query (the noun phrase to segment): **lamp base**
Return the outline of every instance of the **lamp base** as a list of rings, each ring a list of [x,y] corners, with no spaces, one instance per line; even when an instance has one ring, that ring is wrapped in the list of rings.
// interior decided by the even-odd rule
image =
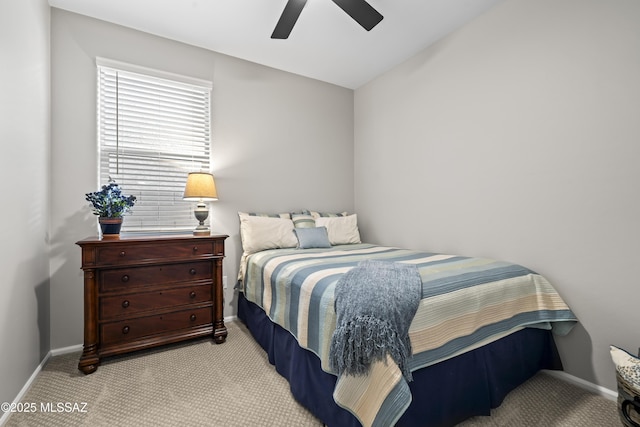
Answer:
[[[204,202],[200,201],[197,206],[194,210],[195,218],[199,221],[199,225],[193,230],[193,235],[198,236],[210,236],[210,230],[208,226],[204,222],[207,218],[209,214],[208,208],[206,206]]]
[[[210,235],[210,231],[209,228],[205,228],[207,229],[197,229],[193,230],[193,235],[196,236],[208,236]]]

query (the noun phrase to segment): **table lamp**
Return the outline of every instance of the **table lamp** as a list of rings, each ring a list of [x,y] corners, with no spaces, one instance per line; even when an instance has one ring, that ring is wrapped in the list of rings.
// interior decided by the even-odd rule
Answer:
[[[213,201],[218,200],[217,196],[217,192],[213,175],[206,172],[190,172],[188,176],[183,198],[185,200],[195,200],[199,202],[194,210],[195,217],[200,222],[193,232],[194,235],[210,235],[210,230],[204,223],[209,214],[209,211],[205,201]]]

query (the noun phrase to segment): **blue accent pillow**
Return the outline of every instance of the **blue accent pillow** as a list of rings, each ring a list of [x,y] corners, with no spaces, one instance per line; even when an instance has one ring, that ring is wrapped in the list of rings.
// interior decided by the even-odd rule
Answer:
[[[298,240],[298,248],[302,249],[315,248],[330,248],[331,246],[328,236],[327,227],[314,227],[312,228],[294,228],[294,232]]]

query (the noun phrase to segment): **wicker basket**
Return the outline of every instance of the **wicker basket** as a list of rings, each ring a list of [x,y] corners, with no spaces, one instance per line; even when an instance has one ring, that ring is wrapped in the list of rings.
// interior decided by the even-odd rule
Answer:
[[[622,424],[627,427],[640,427],[640,395],[638,390],[630,385],[620,374],[616,372],[616,376],[618,388],[618,410]]]

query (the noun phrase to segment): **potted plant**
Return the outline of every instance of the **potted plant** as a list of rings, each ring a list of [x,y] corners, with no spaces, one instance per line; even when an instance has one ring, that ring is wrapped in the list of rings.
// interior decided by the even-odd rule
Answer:
[[[86,200],[92,204],[94,214],[98,216],[103,238],[118,238],[123,219],[122,216],[134,206],[136,200],[136,196],[125,196],[119,186],[114,180],[110,180],[108,185],[103,185],[100,191],[85,194]]]

